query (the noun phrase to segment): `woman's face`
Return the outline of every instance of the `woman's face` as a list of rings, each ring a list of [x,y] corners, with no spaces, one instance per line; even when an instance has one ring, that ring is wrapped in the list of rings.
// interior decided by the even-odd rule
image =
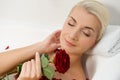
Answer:
[[[83,8],[81,7],[82,8],[78,7],[75,7],[73,11],[70,14],[66,20],[63,27],[60,38],[61,48],[66,50],[66,52],[70,54],[81,55],[81,54],[86,52],[88,50],[93,47],[96,42],[97,37],[101,28],[100,25],[101,25],[99,21],[96,16],[93,15],[89,13]]]

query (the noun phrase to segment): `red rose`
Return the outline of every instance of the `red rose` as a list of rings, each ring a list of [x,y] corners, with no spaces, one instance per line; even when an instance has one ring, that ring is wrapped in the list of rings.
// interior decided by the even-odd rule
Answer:
[[[57,71],[60,73],[64,73],[69,69],[70,65],[70,59],[69,55],[64,51],[66,50],[58,49],[55,51],[56,55],[54,59],[54,63],[56,68],[56,72]]]
[[[49,80],[46,76],[42,76],[39,80]]]
[[[16,79],[20,76],[17,74],[14,75],[14,80],[18,80]]]

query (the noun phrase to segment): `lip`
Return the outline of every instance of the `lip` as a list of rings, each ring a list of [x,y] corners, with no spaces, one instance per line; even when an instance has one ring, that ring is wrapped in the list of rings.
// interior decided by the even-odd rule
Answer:
[[[76,45],[69,41],[65,39],[65,43],[66,42],[68,46],[72,46],[75,47]]]

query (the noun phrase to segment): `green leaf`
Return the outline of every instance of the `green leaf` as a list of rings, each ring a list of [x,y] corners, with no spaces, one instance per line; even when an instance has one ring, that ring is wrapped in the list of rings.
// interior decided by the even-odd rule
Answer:
[[[50,59],[48,55],[49,54],[44,54],[47,59],[49,60]]]
[[[48,65],[47,67],[43,68],[43,71],[44,77],[45,75],[48,79],[52,80],[53,76],[54,76],[54,72],[55,72],[53,68],[54,67],[52,67]]]
[[[23,64],[19,64],[17,67],[18,76],[20,74],[22,67]]]
[[[45,54],[42,54],[40,58],[41,60],[41,64],[42,68],[47,67],[49,62],[47,56],[46,58]]]

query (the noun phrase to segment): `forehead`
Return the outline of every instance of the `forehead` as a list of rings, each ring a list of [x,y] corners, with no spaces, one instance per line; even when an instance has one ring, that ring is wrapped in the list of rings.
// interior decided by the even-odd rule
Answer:
[[[84,26],[89,26],[94,28],[100,30],[101,26],[100,28],[101,25],[99,19],[94,15],[87,11],[85,8],[81,7],[75,7],[72,11],[69,16],[71,16],[76,20],[77,24]]]

